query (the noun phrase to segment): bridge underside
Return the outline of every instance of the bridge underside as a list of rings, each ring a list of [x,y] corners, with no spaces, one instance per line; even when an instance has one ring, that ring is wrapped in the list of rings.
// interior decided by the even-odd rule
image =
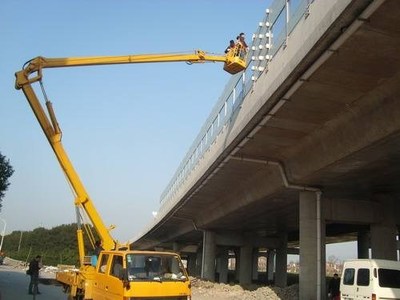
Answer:
[[[299,228],[299,190],[285,188],[279,166],[266,164],[269,160],[282,162],[289,184],[321,188],[324,199],[360,201],[364,203],[371,200],[375,194],[389,194],[397,200],[400,190],[399,178],[400,172],[400,94],[400,30],[397,22],[400,18],[400,1],[387,1],[349,38],[313,73],[266,123],[258,127],[258,131],[230,158],[226,159],[233,147],[227,147],[227,152],[216,161],[215,168],[224,158],[224,164],[179,210],[170,215],[160,228],[138,241],[136,245],[153,245],[165,242],[199,243],[202,239],[202,230],[237,232],[265,237],[278,236],[283,227],[289,234],[289,242],[297,244]],[[290,86],[294,84],[322,52],[326,50],[361,9],[354,4],[331,27],[330,34],[326,34],[298,66],[280,88],[252,119],[235,141],[238,145],[270,111],[272,103],[283,96]],[[338,215],[338,221],[326,219],[326,234],[333,241],[355,237],[353,233],[368,225],[357,221],[342,224]],[[254,87],[262,91],[262,79]],[[246,101],[258,101],[251,93]],[[257,97],[263,97],[262,93],[256,93]]]
[[[302,243],[302,230],[308,234],[306,220],[317,219],[322,229],[314,234],[322,241],[322,258],[324,262],[325,243],[356,240],[366,232],[372,232],[366,247],[383,241],[388,235],[388,227],[393,232],[400,224],[400,100],[400,26],[400,1],[386,0],[366,19],[360,18],[360,14],[372,1],[353,1],[297,65],[282,84],[271,95],[268,74],[259,78],[246,98],[238,114],[225,130],[225,137],[217,140],[224,148],[204,175],[182,199],[176,209],[167,214],[156,226],[134,244],[140,248],[164,247],[179,250],[191,245],[195,251],[207,244],[208,232],[213,232],[212,240],[219,246],[229,247],[242,246],[250,243],[255,247],[278,249],[282,243],[288,248],[309,247]],[[342,36],[355,20],[362,25],[345,40]],[[307,219],[309,205],[315,200],[318,206],[316,215]],[[321,200],[309,198],[311,194],[318,190],[322,192]],[[230,135],[237,131],[238,121],[247,120],[233,139]],[[255,113],[251,108],[254,103],[262,103]],[[316,65],[325,53],[330,53],[327,59]],[[289,90],[296,85],[297,89],[287,97]],[[305,75],[310,68],[316,69],[311,75]],[[289,51],[291,39],[282,52]],[[375,251],[383,255],[387,249]],[[302,299],[310,299],[304,293]],[[299,287],[308,285],[303,281]]]

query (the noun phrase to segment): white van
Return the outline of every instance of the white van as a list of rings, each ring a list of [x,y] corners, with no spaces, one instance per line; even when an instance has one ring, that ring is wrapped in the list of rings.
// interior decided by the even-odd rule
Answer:
[[[387,299],[400,299],[400,262],[396,261],[375,259],[357,259],[357,260],[344,261],[343,271],[340,284],[341,299],[345,300],[372,299],[370,300]]]

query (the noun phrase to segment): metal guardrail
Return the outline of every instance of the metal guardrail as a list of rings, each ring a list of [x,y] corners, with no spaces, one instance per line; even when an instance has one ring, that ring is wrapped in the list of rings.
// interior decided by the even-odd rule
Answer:
[[[309,7],[314,0],[276,0],[271,3],[270,8],[266,9],[266,13],[263,20],[259,24],[257,31],[253,36],[253,40],[247,58],[247,69],[242,73],[232,76],[193,143],[169,183],[160,197],[160,201],[163,205],[170,201],[187,178],[202,158],[204,154],[211,146],[221,132],[223,128],[231,122],[233,116],[239,108],[244,99],[252,88],[254,83],[262,73],[267,71],[269,63],[282,47],[286,47],[290,34],[296,26],[303,16],[307,17],[309,13]]]

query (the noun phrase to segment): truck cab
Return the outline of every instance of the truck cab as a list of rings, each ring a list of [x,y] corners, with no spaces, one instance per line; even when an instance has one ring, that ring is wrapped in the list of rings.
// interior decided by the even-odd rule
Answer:
[[[163,299],[167,297],[172,300],[185,300],[190,299],[191,295],[190,288],[190,281],[180,258],[177,254],[168,252],[140,251],[102,251],[99,256],[92,282],[92,288],[86,291],[91,291],[93,299],[105,300],[118,299],[141,299],[149,297],[152,299]]]

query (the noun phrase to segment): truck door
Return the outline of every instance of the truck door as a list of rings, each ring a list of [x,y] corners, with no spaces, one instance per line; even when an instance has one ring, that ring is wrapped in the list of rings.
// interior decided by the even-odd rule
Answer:
[[[121,255],[113,255],[111,263],[111,269],[110,267],[107,283],[107,292],[105,293],[106,297],[104,297],[108,300],[123,299],[123,281],[121,280],[123,273],[123,256]]]
[[[355,274],[355,269],[353,268],[345,268],[344,272],[343,270],[343,275],[340,288],[341,294],[341,299],[346,300],[355,300],[356,295]]]
[[[356,286],[357,284],[356,291],[356,298],[354,298],[358,300],[365,299],[371,299],[372,297],[372,284],[370,270],[369,268],[361,268],[357,270],[357,275]]]
[[[100,300],[106,300],[105,295],[106,286],[107,282],[107,274],[109,267],[109,254],[100,254],[100,256],[97,264],[96,273],[93,282],[93,299]]]

